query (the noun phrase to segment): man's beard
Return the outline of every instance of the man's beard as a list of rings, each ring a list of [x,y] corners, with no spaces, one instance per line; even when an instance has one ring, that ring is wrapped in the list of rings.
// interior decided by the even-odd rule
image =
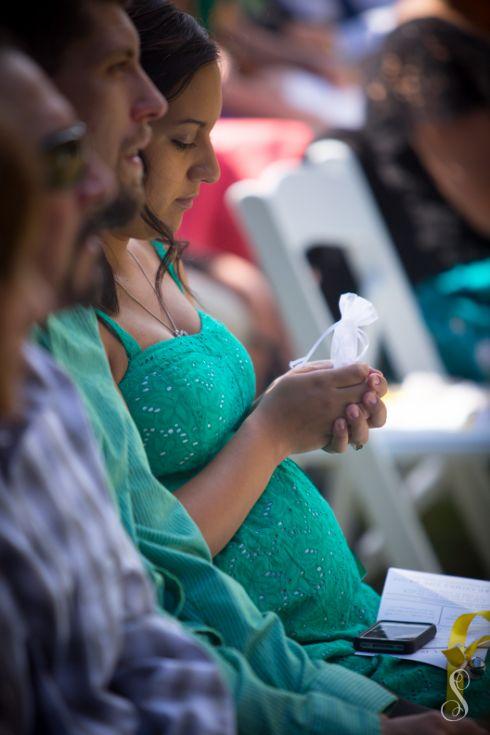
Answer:
[[[121,188],[117,197],[108,205],[94,217],[88,225],[91,229],[89,232],[98,233],[104,230],[113,230],[124,226],[131,222],[141,209],[143,205],[144,196],[140,190],[130,190]]]
[[[101,246],[99,256],[94,260],[91,273],[82,279],[83,283],[79,284],[79,275],[81,252],[89,239],[99,234],[105,230],[113,230],[127,225],[137,214],[140,210],[142,205],[142,197],[140,192],[130,191],[122,189],[116,198],[108,205],[91,216],[83,225],[78,236],[71,265],[67,273],[60,297],[60,304],[61,308],[77,305],[86,306],[92,306],[99,303],[103,292],[109,279],[108,267]]]

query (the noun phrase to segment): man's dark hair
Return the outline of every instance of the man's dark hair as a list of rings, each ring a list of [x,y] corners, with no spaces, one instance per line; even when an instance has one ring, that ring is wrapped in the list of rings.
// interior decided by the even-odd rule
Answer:
[[[83,38],[90,33],[91,26],[89,9],[91,5],[103,2],[112,2],[127,7],[125,0],[40,0],[30,3],[28,12],[24,3],[13,0],[2,3],[0,14],[0,29],[8,32],[21,49],[29,55],[51,76],[56,74],[62,66],[64,55],[71,44]]]

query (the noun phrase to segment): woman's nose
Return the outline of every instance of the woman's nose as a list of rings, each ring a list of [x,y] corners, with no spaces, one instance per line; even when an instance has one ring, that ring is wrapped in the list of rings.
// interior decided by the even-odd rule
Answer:
[[[210,146],[202,160],[194,166],[192,178],[197,179],[205,183],[215,183],[220,177],[221,172],[218,160],[214,149]]]

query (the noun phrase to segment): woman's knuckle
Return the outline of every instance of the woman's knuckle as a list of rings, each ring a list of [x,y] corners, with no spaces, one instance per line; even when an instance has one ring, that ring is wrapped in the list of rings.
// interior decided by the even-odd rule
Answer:
[[[316,372],[312,377],[312,384],[315,390],[321,390],[325,388],[326,380],[325,376],[319,372]]]

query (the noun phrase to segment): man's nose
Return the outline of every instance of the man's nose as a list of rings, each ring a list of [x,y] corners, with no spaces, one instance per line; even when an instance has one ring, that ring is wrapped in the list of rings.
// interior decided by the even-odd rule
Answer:
[[[165,97],[161,94],[157,88],[142,69],[138,76],[139,84],[138,93],[133,106],[133,119],[140,123],[153,121],[164,116],[168,109],[168,103]]]
[[[82,180],[78,186],[78,197],[83,210],[98,208],[111,201],[116,196],[117,190],[115,175],[111,170],[100,158],[93,150],[88,154],[87,166],[85,174]]]

